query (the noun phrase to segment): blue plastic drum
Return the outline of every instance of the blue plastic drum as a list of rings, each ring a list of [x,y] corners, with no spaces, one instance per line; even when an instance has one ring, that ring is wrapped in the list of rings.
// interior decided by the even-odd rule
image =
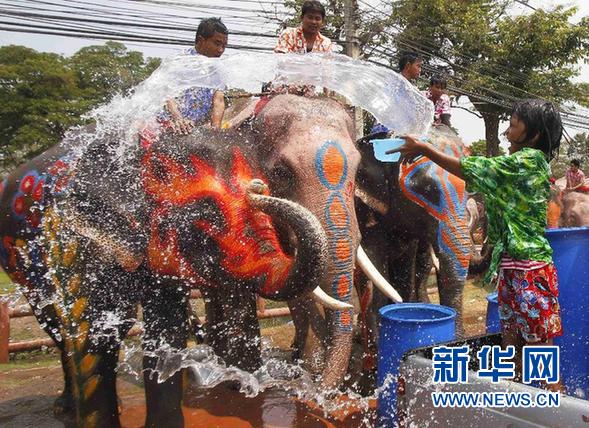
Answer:
[[[395,426],[395,416],[397,405],[397,377],[400,363],[403,356],[409,350],[454,340],[456,311],[451,308],[439,305],[422,303],[404,303],[385,306],[380,309],[380,329],[378,349],[378,367],[377,382],[380,389],[386,384],[379,393],[378,404],[379,427]]]
[[[498,292],[490,293],[486,298],[488,302],[487,306],[486,321],[486,333],[491,334],[500,333],[501,329],[498,305]]]
[[[546,230],[546,235],[554,252],[553,257],[559,280],[559,301],[563,326],[563,335],[553,341],[560,347],[561,377],[569,394],[588,399],[589,395],[589,227],[581,228],[555,229]]]

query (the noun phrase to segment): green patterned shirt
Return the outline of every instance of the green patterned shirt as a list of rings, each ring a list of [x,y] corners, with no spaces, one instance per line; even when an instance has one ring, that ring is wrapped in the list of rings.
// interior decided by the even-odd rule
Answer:
[[[494,247],[490,269],[485,277],[485,282],[489,283],[498,267],[501,256],[504,253],[516,260],[526,260],[552,262],[552,250],[545,236],[546,218],[550,187],[549,183],[550,169],[543,153],[537,149],[525,148],[511,155],[489,158],[477,156],[465,157],[460,160],[461,168],[467,184],[471,191],[480,192],[484,197],[488,220],[488,238]]]

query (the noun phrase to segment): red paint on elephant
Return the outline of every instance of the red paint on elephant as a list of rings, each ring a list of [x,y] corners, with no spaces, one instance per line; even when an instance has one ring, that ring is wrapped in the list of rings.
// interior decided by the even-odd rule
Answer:
[[[159,237],[159,222],[168,215],[168,210],[206,199],[213,200],[222,214],[225,227],[221,228],[204,220],[195,221],[194,227],[203,231],[215,240],[222,254],[221,266],[228,272],[237,278],[247,280],[263,278],[260,294],[271,294],[279,289],[286,279],[294,262],[293,258],[285,254],[282,250],[270,217],[256,209],[252,208],[248,201],[246,189],[252,179],[257,178],[238,148],[233,150],[232,167],[228,180],[220,176],[211,165],[196,156],[190,158],[193,167],[191,171],[163,154],[148,152],[143,161],[143,183],[146,193],[152,197],[158,207],[153,213],[151,221],[151,235],[148,252],[149,265],[154,271],[177,276],[195,282],[203,282],[198,273],[192,270],[184,259],[179,249],[177,231],[167,231],[163,240]],[[165,179],[160,178],[152,164],[155,159],[165,170]]]

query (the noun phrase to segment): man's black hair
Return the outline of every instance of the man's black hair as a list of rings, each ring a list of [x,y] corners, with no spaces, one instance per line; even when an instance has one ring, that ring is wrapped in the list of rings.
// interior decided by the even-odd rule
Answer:
[[[422,59],[421,55],[416,52],[405,52],[400,56],[399,61],[399,72],[402,72],[406,65],[408,64],[412,64],[419,60],[423,60]]]
[[[536,148],[544,152],[550,161],[555,157],[558,151],[563,132],[563,128],[561,118],[559,113],[552,103],[546,101],[530,99],[516,102],[513,107],[512,114],[524,123],[526,127],[526,137],[525,142],[530,141],[538,135],[538,139],[536,144]]]
[[[308,0],[303,3],[301,10],[301,17],[308,13],[316,12],[321,14],[322,18],[325,19],[326,13],[324,6],[318,1],[314,0]]]
[[[430,78],[430,87],[436,85],[440,85],[441,89],[446,89],[447,85],[447,79],[441,75],[435,75]]]
[[[578,159],[572,159],[570,162],[570,164],[577,167],[578,168],[580,168],[581,164],[580,160]]]
[[[198,40],[199,36],[206,40],[211,37],[216,33],[220,33],[228,36],[228,31],[226,27],[223,23],[220,18],[206,18],[201,21],[197,29],[195,40],[195,44]]]

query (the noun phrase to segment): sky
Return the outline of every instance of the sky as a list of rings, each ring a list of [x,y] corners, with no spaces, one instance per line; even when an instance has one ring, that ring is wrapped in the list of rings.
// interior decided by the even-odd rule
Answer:
[[[260,9],[269,12],[273,10],[282,11],[281,2],[274,0],[214,0],[166,0],[174,2],[165,9],[172,14],[181,14],[186,25],[195,28],[202,17],[221,15],[231,32],[241,30],[273,33],[276,29],[276,24],[260,18],[254,20],[250,19],[255,14],[260,15]],[[14,44],[27,46],[39,51],[53,52],[69,56],[84,46],[105,43],[99,40],[91,40],[45,35],[0,31],[0,46]],[[468,144],[484,138],[484,125],[482,120],[462,109],[452,108],[452,123],[458,130],[464,141]],[[569,6],[576,6],[579,10],[574,20],[589,15],[589,0],[529,0],[528,5],[538,8],[546,8],[561,4]],[[125,42],[129,49],[141,51],[146,56],[166,57],[177,53],[180,48],[173,46],[163,46]],[[117,7],[125,7],[148,14],[155,19],[166,19],[161,13],[161,6],[152,6],[136,0],[120,0],[116,2]],[[113,5],[113,0],[58,0],[62,2],[67,1],[80,7],[102,7],[106,10]],[[254,42],[262,46],[273,47],[274,40],[270,38],[255,38],[230,35],[230,43],[247,42],[250,46]],[[581,73],[576,81],[589,82],[589,65],[580,63]],[[531,9],[521,4],[513,13],[529,13]],[[472,107],[466,97],[461,97],[457,105],[465,107]],[[1,0],[5,6],[21,3],[28,0]],[[360,4],[378,5],[381,0],[362,0]],[[194,31],[181,34],[187,38],[194,38]],[[569,132],[572,136],[580,131],[570,127]],[[500,133],[508,126],[505,122],[500,125]],[[250,13],[236,9],[251,9]],[[214,5],[209,8],[204,5]]]

